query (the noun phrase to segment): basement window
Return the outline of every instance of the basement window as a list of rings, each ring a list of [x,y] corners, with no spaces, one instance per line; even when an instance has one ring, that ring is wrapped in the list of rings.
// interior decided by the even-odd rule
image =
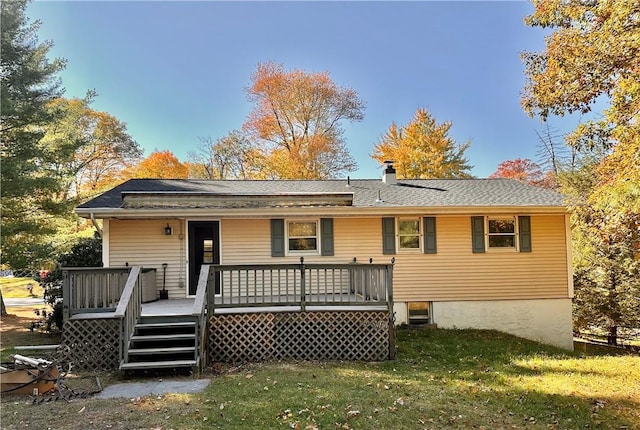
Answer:
[[[431,302],[408,302],[408,320],[409,324],[414,325],[431,324]]]

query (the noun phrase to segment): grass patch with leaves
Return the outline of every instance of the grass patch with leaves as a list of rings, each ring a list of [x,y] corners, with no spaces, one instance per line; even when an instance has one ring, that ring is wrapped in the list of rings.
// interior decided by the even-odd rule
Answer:
[[[224,368],[203,393],[144,397],[140,399],[104,400],[93,399],[35,406],[3,401],[2,416],[3,429],[47,427],[57,429],[128,428],[193,429],[217,428],[348,429],[502,428],[561,429],[612,428],[640,429],[640,359],[636,356],[609,356],[585,357],[492,331],[398,329],[399,347],[398,360],[376,363],[327,362],[277,362]]]
[[[31,278],[22,278],[18,277],[12,278],[0,277],[0,288],[4,298],[33,298],[37,297],[42,298],[44,294],[44,290],[37,281]],[[32,287],[31,294],[27,288],[30,283]]]

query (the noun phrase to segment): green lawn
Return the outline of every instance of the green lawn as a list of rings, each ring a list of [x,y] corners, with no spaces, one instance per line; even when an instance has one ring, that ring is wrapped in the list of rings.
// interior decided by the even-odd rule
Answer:
[[[0,288],[4,298],[20,298],[39,297],[43,297],[44,290],[39,284],[31,278],[6,278],[2,277],[0,280]],[[32,284],[33,288],[30,295],[27,286],[28,284]]]
[[[114,428],[202,429],[209,428],[242,429],[436,429],[464,428],[487,429],[511,428],[552,429],[640,429],[640,356],[608,356],[584,357],[491,331],[399,329],[398,360],[378,363],[303,363],[281,362],[223,368],[222,374],[216,375],[204,393],[162,396],[139,399],[107,400],[80,400],[35,406],[3,401],[2,414],[3,428],[63,428],[67,429]],[[79,416],[82,420],[69,420],[69,416]]]

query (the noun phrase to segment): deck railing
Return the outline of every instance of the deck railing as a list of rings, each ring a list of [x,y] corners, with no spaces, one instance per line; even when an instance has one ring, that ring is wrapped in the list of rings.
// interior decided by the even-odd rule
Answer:
[[[122,294],[131,269],[130,267],[118,268],[92,268],[63,268],[63,316],[65,320],[76,314],[86,313],[109,312],[115,311]]]
[[[129,341],[133,333],[137,321],[141,314],[142,292],[140,279],[141,267],[132,267],[127,280],[122,296],[114,314],[115,318],[119,319],[120,333],[120,362],[128,362]]]
[[[210,275],[210,265],[202,265],[197,286],[195,298],[192,312],[195,322],[195,334],[196,350],[200,359],[199,365],[199,369],[205,368],[207,364],[206,361],[207,356],[206,351],[207,320],[205,307],[206,303],[207,286]]]
[[[258,265],[212,265],[208,271],[207,307],[209,312],[217,308],[294,306],[304,312],[309,307],[343,306],[358,307],[381,307],[392,306],[393,302],[392,274],[393,264],[305,264],[302,259],[300,264]]]

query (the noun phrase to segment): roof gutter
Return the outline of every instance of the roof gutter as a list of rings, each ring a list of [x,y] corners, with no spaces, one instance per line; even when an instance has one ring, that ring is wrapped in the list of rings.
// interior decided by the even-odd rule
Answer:
[[[96,231],[101,239],[103,238],[103,232],[96,220],[92,211],[90,214],[90,218],[93,225],[96,230]]]

